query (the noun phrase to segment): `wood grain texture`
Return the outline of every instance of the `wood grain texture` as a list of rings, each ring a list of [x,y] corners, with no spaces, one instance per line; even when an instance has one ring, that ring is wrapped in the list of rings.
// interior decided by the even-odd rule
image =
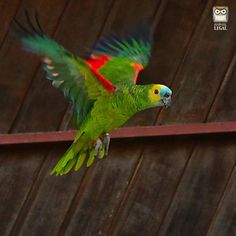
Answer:
[[[0,30],[0,48],[3,43],[6,37],[6,35],[9,29],[11,21],[12,21],[12,17],[18,9],[20,2],[20,0],[16,0],[12,1],[10,5],[9,5],[7,1],[1,1],[0,4],[0,11],[1,13],[0,18],[0,22],[2,22]]]
[[[169,209],[158,235],[205,235],[214,215],[222,195],[224,194],[226,184],[227,184],[232,170],[235,163],[235,141],[234,137],[229,137],[225,136],[225,138],[213,141],[214,140],[206,140],[204,145],[200,144],[197,145],[187,167],[183,178],[178,188],[175,196]],[[231,54],[226,57],[230,61],[224,64],[226,72],[222,77],[214,96],[213,99],[217,98],[214,105],[209,107],[210,111],[204,110],[206,112],[207,120],[216,121],[221,120],[228,109],[227,104],[221,111],[219,115],[216,111],[216,108],[222,104],[221,96],[226,96],[218,91],[223,91],[224,85],[233,76],[233,72],[232,68],[235,62]],[[235,45],[232,40],[228,50],[234,52],[235,48]],[[228,119],[235,119],[234,113]],[[195,118],[199,116],[200,113],[196,114]],[[211,189],[215,186],[213,193]],[[236,7],[234,4],[231,8]]]
[[[47,151],[48,148],[37,145],[33,145],[29,147],[24,147],[24,146],[13,148],[1,148],[0,167],[0,223],[0,235],[9,235],[10,230],[13,225],[22,206],[27,197],[30,190],[30,186],[33,184],[38,173],[38,169],[44,160],[43,156]]]
[[[197,235],[195,236],[204,235],[207,233],[208,227],[222,193],[227,182],[235,162],[236,150],[232,148],[235,142],[231,139],[227,139],[227,142],[223,142],[226,138],[219,139],[214,141],[206,140],[198,144],[194,151],[175,196],[164,222],[158,234],[159,235]]]
[[[112,142],[110,156],[102,161],[97,163],[91,174],[84,190],[80,189],[82,196],[81,198],[75,199],[74,203],[72,207],[75,207],[74,213],[69,220],[69,224],[65,229],[65,231],[60,231],[60,235],[81,235],[106,235],[116,207],[119,203],[126,189],[131,177],[133,171],[132,169],[135,165],[137,161],[138,151],[136,142],[124,142],[129,148],[125,148],[122,152],[120,150],[125,146],[123,142]],[[140,142],[138,145],[142,145]]]
[[[223,81],[216,98],[209,113],[208,121],[210,122],[215,121],[222,121],[226,120],[229,121],[234,120],[236,119],[235,100],[235,91],[236,87],[234,81],[236,74],[236,52],[229,66],[226,74]]]
[[[39,64],[39,60],[35,56],[28,53],[24,52],[17,42],[17,40],[14,36],[14,33],[11,31],[7,36],[0,50],[0,88],[1,90],[0,109],[5,111],[0,117],[0,129],[1,133],[5,133],[9,131],[20,107],[31,81]],[[55,26],[58,19],[64,8],[65,1],[60,1],[56,0],[51,3],[58,6],[55,11],[51,11],[47,1],[40,1],[39,5],[37,0],[33,1],[23,1],[22,6],[19,10],[17,17],[20,21],[25,22],[23,15],[23,9],[34,9],[40,12],[44,12],[41,16],[44,20],[44,24],[47,26],[46,29],[49,34],[51,34]]]
[[[236,217],[235,212],[236,207],[235,190],[235,180],[236,172],[234,166],[234,170],[228,184],[225,189],[224,194],[219,204],[211,223],[210,222],[210,227],[207,236],[220,235],[236,235],[235,221]],[[209,113],[209,117],[208,121],[236,120],[236,115],[234,107],[236,106],[235,99],[231,99],[235,96],[235,84],[232,79],[235,78],[236,66],[236,54],[235,54],[229,67],[226,75],[217,96],[210,112]],[[235,150],[235,144],[232,148],[232,150]]]
[[[18,222],[18,217],[28,198],[28,195],[34,185],[41,166],[44,161],[49,148],[48,146],[41,147],[35,146],[27,148],[16,147],[16,149],[12,148],[9,155],[3,150],[0,155],[1,163],[1,174],[0,181],[7,184],[7,186],[1,185],[1,191],[5,191],[9,193],[5,197],[0,199],[1,204],[8,212],[7,218],[4,210],[0,212],[1,222],[7,221],[1,229],[2,229],[1,235],[9,234],[16,221]],[[38,59],[30,54],[25,53],[20,46],[16,43],[16,39],[13,32],[11,31],[6,38],[0,52],[0,75],[0,86],[1,92],[0,107],[4,110],[3,114],[0,118],[0,127],[1,132],[8,132],[11,128],[23,100],[32,78],[38,65]],[[21,21],[25,22],[23,15],[23,9],[43,11],[42,17],[47,26],[47,29],[50,35],[56,26],[57,21],[63,11],[65,2],[61,1],[51,1],[51,4],[56,4],[58,7],[52,12],[48,3],[48,1],[22,1],[20,8],[18,9],[17,18]],[[18,161],[20,156],[24,159],[22,161]],[[8,164],[11,159],[11,165]],[[10,180],[6,182],[7,178]]]
[[[218,209],[217,209],[215,217],[208,232],[207,236],[221,236],[226,235],[224,236],[231,235],[236,235],[236,224],[235,226],[236,213],[235,208],[236,210],[236,202],[235,198],[236,192],[236,180],[235,182],[236,176],[236,170],[234,166],[234,170],[227,186],[227,188],[221,202],[220,203]]]
[[[185,57],[172,85],[173,94],[173,99],[172,108],[161,113],[160,117],[158,119],[158,123],[198,122],[205,120],[208,113],[209,108],[213,102],[232,58],[235,52],[236,44],[236,31],[235,27],[231,27],[225,32],[214,31],[212,23],[212,5],[208,3],[208,8],[205,9],[205,13],[200,23],[199,30],[193,37],[191,47]],[[236,10],[236,5],[231,1],[226,1],[225,4],[228,5],[232,12]],[[231,21],[236,22],[236,16],[232,16]]]
[[[184,57],[187,49],[192,38],[192,36],[196,29],[202,13],[206,4],[206,1],[186,1],[168,0],[162,14],[155,28],[152,55],[150,63],[140,76],[138,82],[142,84],[153,83],[165,84],[169,86],[176,75],[180,64]],[[153,108],[137,114],[129,121],[127,125],[153,125],[157,115],[161,109]],[[166,110],[162,108],[162,111],[165,115]],[[173,89],[174,94],[177,92]]]
[[[117,215],[113,223],[113,228],[110,229],[110,235],[155,235],[158,224],[159,226],[171,199],[173,192],[177,185],[179,178],[180,178],[193,145],[192,140],[182,139],[178,140],[170,138],[171,139],[158,140],[151,142],[145,146],[145,150],[143,154],[143,161],[139,171],[136,176],[135,183],[129,193],[127,200],[124,204],[121,214]],[[170,142],[172,143],[170,148]]]
[[[60,144],[51,149],[44,164],[41,169],[36,181],[31,192],[28,196],[27,202],[23,208],[18,216],[18,220],[15,225],[11,232],[11,235],[31,235],[33,232],[33,235],[56,235],[59,226],[62,222],[68,208],[76,190],[82,179],[84,174],[85,168],[78,173],[74,172],[66,176],[60,178],[50,175],[50,171],[53,167],[58,159],[58,157],[62,156],[68,146]],[[38,188],[34,189],[35,185]]]

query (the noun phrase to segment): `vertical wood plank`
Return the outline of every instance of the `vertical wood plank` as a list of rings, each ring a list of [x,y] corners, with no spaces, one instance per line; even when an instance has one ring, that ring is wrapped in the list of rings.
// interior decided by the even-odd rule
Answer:
[[[236,52],[231,62],[226,75],[222,83],[222,85],[212,106],[212,108],[209,113],[208,121],[210,122],[219,121],[235,121],[236,116],[235,105],[235,91],[236,87],[234,82],[236,74]]]
[[[19,214],[16,222],[13,229],[11,231],[11,235],[40,235],[49,235],[47,236],[55,235],[61,223],[73,197],[76,190],[82,179],[84,174],[85,168],[78,173],[72,172],[71,174],[61,177],[51,176],[49,171],[52,169],[59,157],[63,155],[68,145],[64,145],[60,144],[51,149],[44,164],[41,169],[34,184],[33,184],[31,192],[27,195],[27,201]]]
[[[191,49],[187,53],[171,87],[173,91],[173,101],[171,109],[166,110],[161,113],[158,119],[158,123],[198,122],[206,119],[209,109],[215,98],[222,80],[226,72],[228,66],[235,52],[236,46],[236,31],[235,27],[229,27],[228,31],[213,31],[212,14],[212,5],[208,4],[208,8],[204,10],[207,12],[201,22],[200,32],[197,32],[194,36]],[[225,1],[225,5],[229,6],[229,7],[233,13],[236,9],[236,5],[231,1]],[[232,15],[231,18],[231,22],[236,22],[236,16]],[[215,4],[220,4],[220,2],[216,2]]]
[[[181,1],[168,0],[159,21],[156,26],[154,33],[154,37],[152,55],[148,66],[141,74],[138,80],[138,83],[145,84],[151,83],[164,84],[170,86],[172,81],[174,78],[185,55],[196,29],[207,1]],[[127,125],[152,125],[161,109],[153,108],[137,114],[129,121]],[[174,88],[173,92],[175,96],[176,91]]]
[[[234,170],[229,182],[223,198],[216,213],[216,216],[211,226],[207,235],[208,236],[213,236],[232,235],[236,235],[236,224],[235,226],[236,213],[235,208],[236,210],[236,202],[235,198],[236,192],[236,180],[235,182],[236,176],[236,170],[234,167]]]
[[[37,175],[39,166],[43,163],[43,156],[48,148],[44,146],[43,148],[39,145],[33,145],[29,147],[20,146],[1,148],[0,167],[0,223],[0,235],[9,235],[10,230],[14,223],[17,217],[18,212],[26,198],[29,191],[29,186],[33,185]],[[34,158],[32,158],[32,153],[34,154]]]
[[[23,51],[21,46],[16,43],[16,39],[13,35],[12,30],[11,33],[8,33],[4,42],[0,50],[0,92],[1,96],[0,103],[0,107],[1,111],[3,111],[0,117],[0,133],[7,133],[10,129],[20,107],[31,80],[34,75],[36,69],[39,64],[39,60],[33,55]],[[16,18],[23,22],[27,21],[23,16],[23,9],[28,9],[33,13],[33,9],[44,13],[41,14],[41,18],[45,25],[46,31],[51,34],[64,7],[65,1],[54,0],[49,4],[45,1],[41,1],[40,3],[36,0],[31,1],[23,1]],[[54,7],[57,4],[57,8],[52,11],[50,7]]]
[[[206,140],[202,142],[196,147],[176,193],[174,200],[171,205],[167,215],[158,235],[189,235],[189,234],[198,236],[207,234],[209,224],[222,194],[236,160],[236,150],[234,147],[235,141],[229,138],[228,139],[224,138],[215,139],[215,141],[210,141]]]
[[[4,226],[1,229],[1,235],[9,234],[21,208],[26,200],[31,188],[31,186],[35,184],[40,167],[44,161],[44,158],[48,151],[48,147],[46,146],[38,148],[38,146],[33,146],[30,148],[13,148],[9,151],[3,150],[0,155],[1,162],[0,171],[1,172],[0,181],[3,183],[0,190],[3,191],[0,200],[0,204],[3,208],[0,213],[0,220]],[[38,60],[33,56],[24,52],[16,43],[16,40],[12,32],[7,35],[0,52],[0,90],[1,95],[0,104],[1,110],[4,111],[0,117],[0,127],[1,132],[8,132],[16,115],[31,79],[38,64]],[[17,18],[25,22],[25,19],[22,18],[23,9],[27,9],[31,12],[32,9],[43,13],[41,16],[46,24],[49,34],[52,33],[64,8],[64,1],[59,1],[55,0],[48,3],[48,1],[35,1],[23,1],[17,13]],[[8,4],[9,8],[12,5]],[[54,5],[58,7],[55,9]]]
[[[0,48],[4,41],[7,33],[9,29],[12,18],[17,10],[19,6],[20,2],[20,0],[13,0],[10,5],[5,1],[1,1],[0,4],[0,20],[1,24],[0,33]]]
[[[235,176],[235,166],[234,171],[230,179],[226,189],[224,195],[219,204],[211,223],[209,224],[210,226],[207,236],[210,235],[236,235],[235,220],[235,207],[236,203],[235,196],[235,188],[234,184]],[[235,120],[236,116],[235,109],[232,108],[235,107],[235,99],[233,99],[235,92],[235,85],[234,81],[236,70],[236,54],[235,54],[221,87],[215,101],[209,114],[209,121]]]
[[[165,140],[156,140],[145,145],[145,150],[143,154],[143,158],[144,160],[136,177],[135,183],[130,191],[127,199],[125,202],[121,213],[116,216],[113,223],[114,228],[110,230],[110,235],[155,235],[157,226],[161,224],[162,217],[168,207],[168,204],[171,199],[173,190],[176,189],[177,184],[185,165],[187,158],[191,152],[191,148],[193,145],[191,140],[163,139]],[[172,143],[170,149],[170,142]]]
[[[137,148],[137,143],[133,142],[126,142],[125,145],[129,147],[124,149],[124,142],[113,142],[110,151],[110,156],[96,164],[82,193],[78,192],[78,194],[82,194],[81,198],[76,199],[72,207],[75,207],[75,210],[69,221],[69,225],[65,229],[60,231],[59,235],[92,235],[107,235],[108,228],[114,213],[115,208],[119,202],[127,186],[130,176],[126,173],[130,173],[130,168],[135,166],[137,156],[139,151]]]
[[[235,156],[235,142],[234,137],[223,136],[222,139],[215,140],[215,142],[206,140],[204,145],[198,144],[195,149],[185,173],[163,223],[158,235],[206,235],[211,220],[214,215],[229,178],[236,161]],[[233,55],[235,51],[235,45],[233,41],[230,41],[226,50],[229,54],[218,55],[218,63],[215,56],[213,56],[213,51],[205,50],[206,58],[212,54],[209,64],[219,63],[219,60],[224,60],[224,66],[228,67],[225,71],[217,87],[215,87],[215,91],[212,95],[213,100],[216,96],[215,104],[211,107],[212,101],[205,98],[204,104],[208,100],[212,111],[202,108],[204,116],[211,121],[227,120],[225,113],[229,114],[225,99],[223,102],[221,97],[229,96],[229,92],[232,96],[232,91],[225,91],[225,86],[233,86],[231,78],[234,74],[233,69],[235,62]],[[198,118],[200,113],[196,111],[190,120]],[[236,7],[235,3],[230,6],[230,2],[226,2],[232,10]],[[228,116],[230,120],[235,118],[235,112]],[[207,83],[207,87],[212,91],[213,80],[210,86]],[[199,96],[202,101],[204,96],[200,92]],[[215,77],[213,71],[214,87],[216,84]],[[197,88],[206,88],[202,85],[198,85]],[[185,85],[187,90],[192,90],[189,86]],[[214,48],[214,44],[211,40],[211,47]],[[199,53],[205,47],[201,46]],[[214,38],[217,41],[219,34]],[[222,109],[218,114],[219,106]],[[210,38],[213,39],[213,34]],[[225,106],[222,105],[224,101]]]

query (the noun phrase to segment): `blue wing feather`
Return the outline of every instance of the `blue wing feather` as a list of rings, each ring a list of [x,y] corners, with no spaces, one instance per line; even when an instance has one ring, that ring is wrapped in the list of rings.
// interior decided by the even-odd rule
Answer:
[[[94,54],[104,54],[109,55],[113,57],[124,57],[129,59],[134,62],[140,63],[145,67],[148,63],[151,54],[152,40],[152,36],[150,27],[145,24],[140,24],[136,29],[128,33],[125,33],[123,37],[112,34],[111,36],[101,39],[96,45],[93,51]]]

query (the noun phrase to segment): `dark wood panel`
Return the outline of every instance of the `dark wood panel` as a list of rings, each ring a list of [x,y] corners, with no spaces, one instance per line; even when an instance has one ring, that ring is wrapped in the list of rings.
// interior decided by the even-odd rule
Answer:
[[[175,190],[184,168],[188,157],[191,151],[192,144],[192,140],[182,139],[184,140],[170,139],[154,141],[145,146],[145,150],[143,156],[143,161],[135,180],[135,183],[131,189],[128,198],[121,207],[122,211],[120,214],[117,214],[113,221],[113,225],[110,229],[110,235],[127,235],[131,236],[142,235],[155,235],[158,226],[161,222],[172,196],[174,190]]]
[[[17,10],[20,2],[20,0],[15,0],[10,2],[12,3],[10,4],[6,1],[1,1],[0,4],[0,20],[1,24],[0,33],[0,48],[4,41],[6,34],[9,29],[10,24],[13,16]]]
[[[154,33],[154,38],[152,54],[149,66],[144,70],[139,79],[140,84],[155,83],[164,84],[169,86],[175,76],[180,64],[183,59],[192,37],[192,35],[195,31],[206,3],[206,1],[182,1],[173,0],[167,1],[166,5],[160,18],[156,25]],[[160,109],[154,108],[139,113],[132,118],[127,125],[152,125],[157,115],[160,111]],[[176,92],[174,89],[174,95]]]
[[[61,223],[73,198],[75,192],[80,184],[84,174],[85,168],[80,171],[80,173],[76,173],[74,172],[68,175],[61,177],[52,176],[49,174],[55,163],[58,159],[58,157],[62,156],[66,149],[68,145],[64,145],[60,144],[55,146],[50,152],[38,176],[36,181],[33,186],[33,189],[28,196],[27,202],[22,209],[12,230],[10,235],[46,235],[50,236],[56,234]]]
[[[235,209],[236,205],[235,194],[235,180],[236,172],[234,166],[234,171],[230,179],[221,202],[220,202],[213,218],[207,235],[236,235],[235,224]],[[236,120],[236,115],[234,107],[236,106],[234,97],[235,95],[235,86],[234,79],[236,71],[236,53],[233,59],[228,69],[228,70],[218,94],[210,112],[208,121],[231,120]]]
[[[8,148],[1,148],[0,167],[0,223],[0,235],[9,235],[10,230],[13,225],[19,211],[24,202],[25,201],[30,190],[30,186],[33,184],[38,172],[38,168],[42,163],[44,159],[43,156],[48,149],[44,146],[33,145],[29,147],[19,146]]]
[[[108,35],[112,33],[113,32],[119,33],[123,33],[127,30],[131,29],[137,26],[142,21],[148,20],[148,19],[152,20],[153,17],[158,7],[159,7],[160,1],[147,0],[146,2],[142,1],[134,1],[130,0],[124,1],[125,0],[121,1],[117,1],[116,5],[114,9],[111,9],[117,14],[112,14],[112,10],[110,13],[104,26],[104,28],[102,32],[102,35]]]
[[[142,145],[142,143],[130,142],[113,142],[111,145],[110,154],[107,158],[97,163],[89,176],[86,186],[78,191],[77,196],[71,206],[74,210],[70,211],[73,213],[69,216],[66,223],[70,225],[63,224],[59,235],[80,235],[106,235],[113,216],[115,212],[114,211],[121,199],[125,191],[130,180],[133,169],[137,161],[139,151],[136,147]]]
[[[1,162],[1,171],[0,181],[4,184],[1,184],[2,198],[0,199],[1,203],[5,210],[1,211],[0,215],[1,221],[1,235],[9,234],[19,213],[21,208],[25,203],[30,192],[41,166],[48,151],[48,147],[44,146],[44,147],[33,146],[29,149],[18,147],[12,148],[7,157],[5,152],[1,152],[0,156]],[[38,65],[39,60],[35,57],[23,51],[16,41],[15,34],[11,31],[6,38],[0,52],[0,89],[1,96],[0,105],[2,112],[0,119],[0,127],[1,132],[8,132],[11,127],[31,80]],[[23,9],[34,10],[42,11],[44,12],[41,17],[46,25],[46,29],[51,35],[63,10],[65,2],[64,1],[51,1],[51,5],[57,5],[57,8],[52,11],[47,1],[22,1],[21,7],[18,9],[17,17],[20,21],[25,22],[25,18],[23,16]],[[4,194],[5,191],[7,195]]]
[[[207,235],[208,236],[221,236],[236,235],[236,229],[235,225],[236,219],[236,210],[235,212],[236,206],[236,198],[235,200],[236,192],[236,180],[235,182],[236,176],[236,170],[234,167],[234,171],[232,175],[228,185],[227,184],[227,189],[222,200],[219,205],[219,207],[216,212],[216,216],[213,222]]]
[[[182,181],[180,184],[171,206],[164,221],[160,233],[157,235],[195,235],[205,235],[207,231],[212,218],[215,214],[218,204],[225,190],[225,186],[235,163],[235,137],[226,137],[212,142],[206,140],[205,145],[197,145],[191,159]],[[206,120],[217,121],[224,117],[224,114],[228,109],[227,105],[223,107],[222,104],[221,96],[226,96],[221,92],[224,91],[224,84],[229,81],[234,72],[233,67],[235,62],[230,52],[235,52],[235,44],[231,41],[231,45],[228,45],[228,55],[223,53],[225,60],[228,58],[229,62],[224,62],[225,71],[218,86],[215,92],[212,96],[213,100],[216,97],[215,103],[209,114],[209,110],[203,109]],[[216,109],[220,104],[222,109],[219,115]],[[208,91],[202,84],[197,88],[207,91]],[[212,58],[209,63],[215,62],[215,57],[212,53]],[[212,81],[211,86],[207,85],[207,86],[212,92],[212,85],[216,83]],[[199,117],[198,112],[195,112],[193,119]],[[236,7],[236,5],[230,5],[231,10]],[[234,113],[229,117],[233,120]],[[208,57],[208,48],[205,52]],[[215,80],[214,70],[212,76]],[[200,91],[199,96],[203,98]],[[217,187],[212,191],[213,186]],[[210,45],[215,45],[212,41]],[[218,59],[222,56],[218,55]],[[190,181],[195,179],[198,181]]]
[[[34,56],[28,53],[23,51],[21,47],[16,42],[13,31],[12,34],[8,34],[0,51],[0,92],[1,96],[0,103],[0,107],[1,111],[4,111],[0,117],[0,132],[4,133],[8,132],[17,114],[19,108],[32,78],[35,74],[35,71],[40,61]],[[39,1],[36,0],[32,1],[23,1],[22,6],[19,10],[19,14],[17,14],[17,18],[24,23],[26,21],[22,15],[24,9],[28,9],[33,12],[34,9],[40,12],[44,13],[40,15],[46,27],[45,26],[46,31],[50,34],[52,33],[61,14],[64,8],[65,1],[55,0],[50,2],[53,5],[49,5],[47,1]],[[54,8],[53,11],[50,9]],[[54,6],[58,6],[55,8]]]
[[[208,120],[209,122],[216,121],[225,121],[225,120],[229,121],[233,120],[234,122],[236,119],[235,98],[236,98],[235,94],[236,88],[235,80],[236,74],[236,53],[230,65],[223,81],[222,84],[221,88],[220,88],[217,96],[215,101],[209,114]]]
[[[231,27],[226,31],[213,31],[212,14],[212,1],[210,1],[207,8],[205,9],[205,13],[201,21],[200,20],[199,30],[194,34],[190,49],[185,57],[172,85],[173,93],[173,103],[171,109],[166,110],[159,115],[158,123],[198,122],[200,122],[205,120],[210,107],[214,100],[226,72],[228,66],[235,52],[236,44],[236,27]],[[236,11],[236,4],[231,1],[225,1],[224,4],[228,6],[232,12]],[[231,18],[231,22],[236,22],[236,16],[232,14]],[[221,2],[217,2],[213,4],[218,4]]]
[[[196,147],[185,172],[183,178],[168,212],[167,215],[158,235],[171,235],[175,236],[180,235],[194,235],[198,236],[205,235],[207,232],[209,224],[217,206],[236,160],[236,156],[235,141],[225,137],[214,140],[215,141],[205,140]]]

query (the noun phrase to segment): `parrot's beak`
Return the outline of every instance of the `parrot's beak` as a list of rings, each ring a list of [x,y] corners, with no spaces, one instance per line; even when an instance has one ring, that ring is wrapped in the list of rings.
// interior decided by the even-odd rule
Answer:
[[[169,108],[171,105],[171,96],[167,97],[164,97],[162,100],[163,104],[165,108]]]

